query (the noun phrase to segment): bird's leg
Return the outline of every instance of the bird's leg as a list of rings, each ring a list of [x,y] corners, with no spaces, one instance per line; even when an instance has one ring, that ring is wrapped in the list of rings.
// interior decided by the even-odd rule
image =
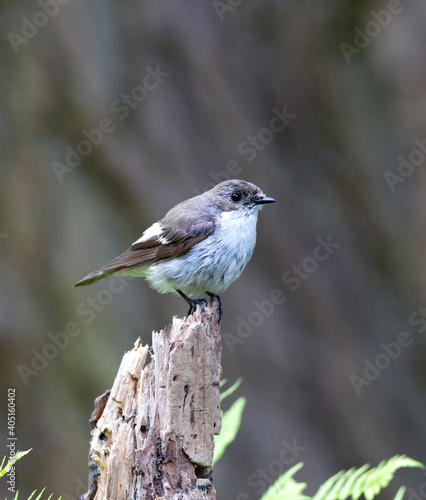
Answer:
[[[202,299],[191,299],[185,295],[182,291],[177,289],[177,293],[179,293],[190,306],[190,308],[187,315],[191,315],[195,312],[197,304],[198,305],[200,305],[201,311],[201,313],[204,313],[204,306],[208,304],[207,303],[206,299],[200,298]]]
[[[210,304],[212,304],[213,303],[215,298],[219,299],[218,300],[219,306],[219,322],[218,320],[219,324],[222,318],[223,312],[222,308],[222,304],[220,296],[210,292],[206,292],[206,294],[210,296],[211,299]]]

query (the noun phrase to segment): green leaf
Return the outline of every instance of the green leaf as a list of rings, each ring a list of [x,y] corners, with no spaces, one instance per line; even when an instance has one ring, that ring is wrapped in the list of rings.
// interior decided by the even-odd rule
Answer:
[[[298,483],[293,477],[297,471],[303,467],[303,463],[298,463],[278,478],[272,486],[265,492],[261,498],[261,500],[280,500],[284,499],[289,500],[310,500],[310,497],[303,495],[303,492],[307,486],[306,483]]]
[[[214,437],[215,447],[214,456],[212,466],[221,458],[226,448],[235,438],[240,426],[242,415],[246,402],[246,397],[239,397],[228,410],[223,413],[222,420],[222,428],[220,434]]]
[[[401,487],[400,487],[396,495],[395,494],[394,500],[402,500],[406,490],[406,488],[407,487],[403,486]]]
[[[9,460],[4,469],[3,467],[6,457],[4,457],[0,466],[0,477],[6,474],[10,469],[16,461],[20,459],[31,451],[32,449],[22,452],[18,451],[13,458]],[[44,488],[38,495],[34,500],[41,500],[43,494],[46,488]],[[37,492],[35,489],[28,498],[28,500],[31,500]],[[19,491],[17,491],[14,496],[14,500],[18,500]],[[53,493],[46,499],[51,500]],[[58,500],[62,500],[60,496]]]
[[[41,498],[46,488],[43,488],[43,489],[36,498],[35,500],[41,500]]]
[[[405,456],[395,456],[387,461],[383,461],[375,468],[369,469],[369,463],[360,468],[352,468],[347,471],[341,471],[329,479],[319,488],[318,492],[314,495],[313,500],[344,500],[349,497],[356,500],[363,496],[368,500],[372,500],[383,488],[387,487],[397,470],[403,467],[416,467],[425,468],[421,463]],[[397,495],[397,500],[401,499],[403,494],[400,489]]]
[[[4,469],[3,466],[4,462],[6,458],[6,457],[3,458],[2,463],[0,469],[0,477],[1,477],[8,473],[11,468],[15,463],[17,461],[24,456],[29,453],[32,449],[27,450],[22,452],[18,451],[15,455],[15,456],[10,459],[9,460],[6,465]]]
[[[34,495],[37,493],[37,490],[34,490],[28,498],[27,500],[41,500],[42,498],[42,496],[46,488],[42,488],[44,489],[39,493],[37,497],[33,499]],[[18,497],[19,491],[17,491],[13,500],[18,500]],[[47,500],[51,500],[53,496],[53,494],[49,494],[51,495],[47,498]],[[57,499],[60,500],[61,500],[62,497],[61,496]]]
[[[375,468],[370,468],[369,464],[363,466],[359,468],[354,467],[346,471],[340,471],[329,479],[319,488],[317,493],[312,498],[304,495],[303,492],[306,487],[306,483],[300,483],[295,480],[293,476],[303,466],[303,462],[298,464],[279,477],[275,483],[267,490],[261,498],[261,500],[344,500],[349,497],[355,500],[359,498],[363,495],[367,500],[372,500],[383,488],[387,486],[392,479],[395,472],[402,467],[416,467],[425,468],[424,465],[417,461],[404,456],[395,456],[387,461],[383,461]],[[393,500],[402,500],[406,489],[405,487],[401,487]]]
[[[237,380],[231,387],[222,393],[220,395],[220,400],[221,402],[227,397],[233,393],[239,387],[242,382],[242,377],[241,377],[237,379]],[[226,384],[226,379],[224,379],[225,381]]]

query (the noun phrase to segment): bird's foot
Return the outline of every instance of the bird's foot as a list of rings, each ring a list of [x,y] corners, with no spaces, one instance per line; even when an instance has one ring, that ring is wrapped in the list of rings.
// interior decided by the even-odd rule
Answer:
[[[219,324],[222,318],[223,312],[221,298],[220,296],[210,292],[206,292],[206,294],[210,296],[211,300],[210,299],[210,304],[213,304],[215,298],[219,299],[218,300],[219,318],[218,322]]]
[[[199,298],[201,299],[190,299],[189,298],[188,303],[190,306],[188,313],[188,315],[192,315],[196,310],[196,306],[199,305],[201,309],[201,313],[204,313],[204,309],[207,304],[207,300],[203,298]]]
[[[201,313],[204,313],[205,307],[207,304],[207,300],[203,298],[197,299],[191,299],[184,294],[181,290],[177,290],[177,291],[185,300],[189,305],[190,307],[188,312],[188,316],[193,314],[196,310],[197,305],[199,305],[201,309]]]

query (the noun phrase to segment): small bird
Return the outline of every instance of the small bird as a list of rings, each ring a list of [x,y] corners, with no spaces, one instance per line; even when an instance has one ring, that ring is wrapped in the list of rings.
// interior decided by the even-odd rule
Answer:
[[[89,285],[103,278],[113,275],[143,277],[160,293],[173,293],[181,295],[190,306],[188,315],[192,314],[199,304],[202,312],[207,301],[203,298],[190,298],[205,294],[209,296],[212,303],[217,297],[219,305],[219,322],[222,316],[222,306],[220,296],[241,274],[253,253],[256,241],[256,227],[258,214],[265,204],[272,203],[277,200],[266,196],[255,184],[241,180],[227,180],[217,185],[208,191],[178,204],[167,213],[164,218],[150,226],[130,248],[97,271],[92,272],[73,286]]]

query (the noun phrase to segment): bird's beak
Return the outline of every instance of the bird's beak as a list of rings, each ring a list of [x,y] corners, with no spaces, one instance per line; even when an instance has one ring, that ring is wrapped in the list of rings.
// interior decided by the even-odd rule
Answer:
[[[253,200],[253,203],[261,205],[261,204],[265,204],[272,203],[276,202],[276,200],[270,197],[264,196],[264,197]]]

